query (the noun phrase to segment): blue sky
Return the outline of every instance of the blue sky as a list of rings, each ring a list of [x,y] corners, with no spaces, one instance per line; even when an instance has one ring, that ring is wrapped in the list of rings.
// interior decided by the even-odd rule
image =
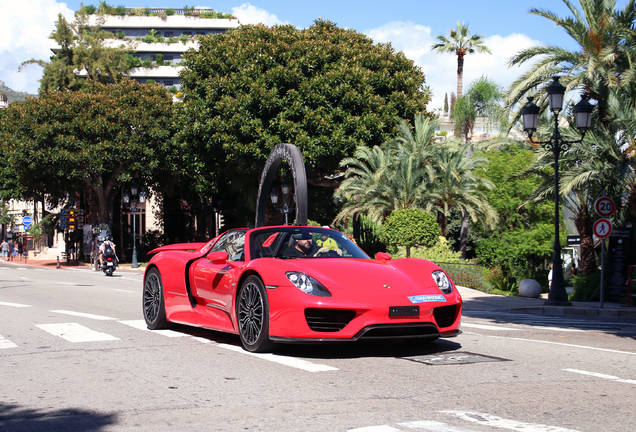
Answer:
[[[435,97],[428,109],[441,107],[445,93],[456,91],[456,57],[434,53],[429,49],[438,34],[445,33],[459,21],[469,23],[471,33],[483,35],[494,55],[478,54],[466,56],[464,86],[485,74],[506,87],[522,72],[519,68],[508,69],[507,60],[519,49],[539,44],[552,44],[571,49],[577,48],[562,29],[556,27],[547,19],[526,13],[532,7],[547,9],[561,16],[572,15],[561,0],[407,0],[382,1],[374,0],[296,0],[252,0],[248,2],[227,0],[217,0],[213,2],[196,4],[236,15],[242,23],[289,24],[301,28],[310,26],[316,18],[328,19],[343,27],[352,28],[369,36],[377,42],[389,42],[423,69]],[[12,3],[7,0],[0,5],[0,16],[4,22],[0,29],[0,78],[12,89],[37,93],[42,70],[37,66],[30,66],[23,72],[17,74],[17,68],[22,61],[32,58],[49,59],[46,39],[52,30],[58,13],[62,13],[72,20],[72,11],[79,9],[81,1],[27,0]],[[114,5],[179,8],[184,6],[168,0],[154,0],[150,3],[131,3],[127,1],[108,1]],[[98,1],[84,2],[97,5]]]

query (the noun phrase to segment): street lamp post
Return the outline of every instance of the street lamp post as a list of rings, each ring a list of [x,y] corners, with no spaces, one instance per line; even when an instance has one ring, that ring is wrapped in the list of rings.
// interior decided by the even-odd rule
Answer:
[[[566,88],[558,82],[559,77],[554,77],[552,83],[546,88],[550,109],[553,113],[554,123],[554,132],[548,141],[534,141],[542,145],[545,150],[552,151],[554,158],[555,182],[554,186],[555,190],[554,195],[555,213],[554,220],[555,236],[553,257],[552,280],[546,305],[571,306],[566,292],[562,264],[559,228],[559,156],[561,151],[566,151],[573,144],[582,142],[586,132],[590,128],[593,106],[588,102],[588,98],[584,95],[579,103],[575,105],[574,110],[577,128],[582,132],[581,139],[572,141],[563,140],[560,134],[558,126],[558,116],[563,107],[563,101]],[[540,108],[533,103],[533,98],[529,96],[527,104],[521,109],[524,128],[530,138],[536,130]]]
[[[123,197],[125,203],[127,204],[132,200],[131,206],[127,208],[133,212],[133,251],[131,268],[139,268],[137,257],[136,242],[136,211],[142,210],[137,206],[137,202],[144,203],[147,195],[145,191],[138,192],[138,186],[134,182],[131,186],[131,192],[125,191]]]
[[[287,198],[289,194],[290,190],[290,184],[282,183],[281,187],[283,194],[283,199],[284,203],[282,208],[278,208],[279,211],[285,215],[285,225],[288,225],[288,214],[296,209],[294,208],[290,208],[287,203]],[[275,207],[277,206],[279,195],[278,197],[278,192],[275,188],[270,193],[270,198]]]

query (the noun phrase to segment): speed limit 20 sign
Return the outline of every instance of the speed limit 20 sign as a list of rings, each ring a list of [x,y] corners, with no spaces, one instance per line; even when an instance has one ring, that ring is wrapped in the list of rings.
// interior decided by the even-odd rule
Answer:
[[[597,214],[603,218],[611,217],[615,211],[615,203],[611,198],[607,197],[601,197],[596,200],[595,205],[595,210]]]

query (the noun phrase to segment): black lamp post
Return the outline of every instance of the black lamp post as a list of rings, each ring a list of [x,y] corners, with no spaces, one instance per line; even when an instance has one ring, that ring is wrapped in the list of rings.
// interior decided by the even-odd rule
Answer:
[[[571,145],[582,142],[586,131],[590,128],[593,106],[588,102],[588,98],[584,95],[579,103],[575,105],[574,110],[577,128],[582,131],[581,140],[567,141],[562,139],[558,127],[558,116],[563,107],[563,101],[566,88],[558,82],[559,77],[554,77],[552,83],[546,89],[548,96],[549,105],[554,117],[554,129],[553,134],[548,141],[534,141],[541,144],[545,150],[552,151],[554,156],[555,182],[555,191],[554,195],[555,211],[554,221],[555,231],[554,252],[552,262],[552,281],[546,305],[571,306],[565,288],[562,263],[559,230],[559,158],[560,152],[569,149]],[[530,138],[536,130],[540,108],[532,102],[533,98],[529,96],[527,104],[521,109],[524,128]]]
[[[281,187],[283,194],[283,207],[277,209],[281,212],[285,214],[285,225],[288,225],[288,214],[296,209],[294,208],[290,208],[287,203],[287,198],[289,194],[290,190],[290,185],[286,183],[282,183]],[[279,195],[278,197],[278,192],[275,188],[270,193],[270,198],[275,207],[277,206]]]
[[[127,208],[133,212],[133,251],[131,268],[137,268],[139,267],[137,259],[136,240],[136,220],[135,213],[141,209],[137,206],[137,202],[144,203],[147,195],[145,191],[138,192],[138,187],[134,182],[131,186],[131,192],[125,191],[123,197],[124,203],[128,204],[132,199],[131,206]]]

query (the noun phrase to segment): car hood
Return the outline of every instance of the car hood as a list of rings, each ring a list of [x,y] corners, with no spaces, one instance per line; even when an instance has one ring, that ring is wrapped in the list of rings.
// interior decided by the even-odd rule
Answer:
[[[408,296],[442,294],[432,277],[432,272],[441,268],[429,261],[418,259],[401,259],[389,261],[381,261],[366,259],[334,258],[321,258],[319,259],[295,259],[285,260],[283,267],[288,271],[296,271],[308,274],[328,288],[333,295],[348,296],[347,293],[358,295],[363,292],[366,298],[398,294]]]

